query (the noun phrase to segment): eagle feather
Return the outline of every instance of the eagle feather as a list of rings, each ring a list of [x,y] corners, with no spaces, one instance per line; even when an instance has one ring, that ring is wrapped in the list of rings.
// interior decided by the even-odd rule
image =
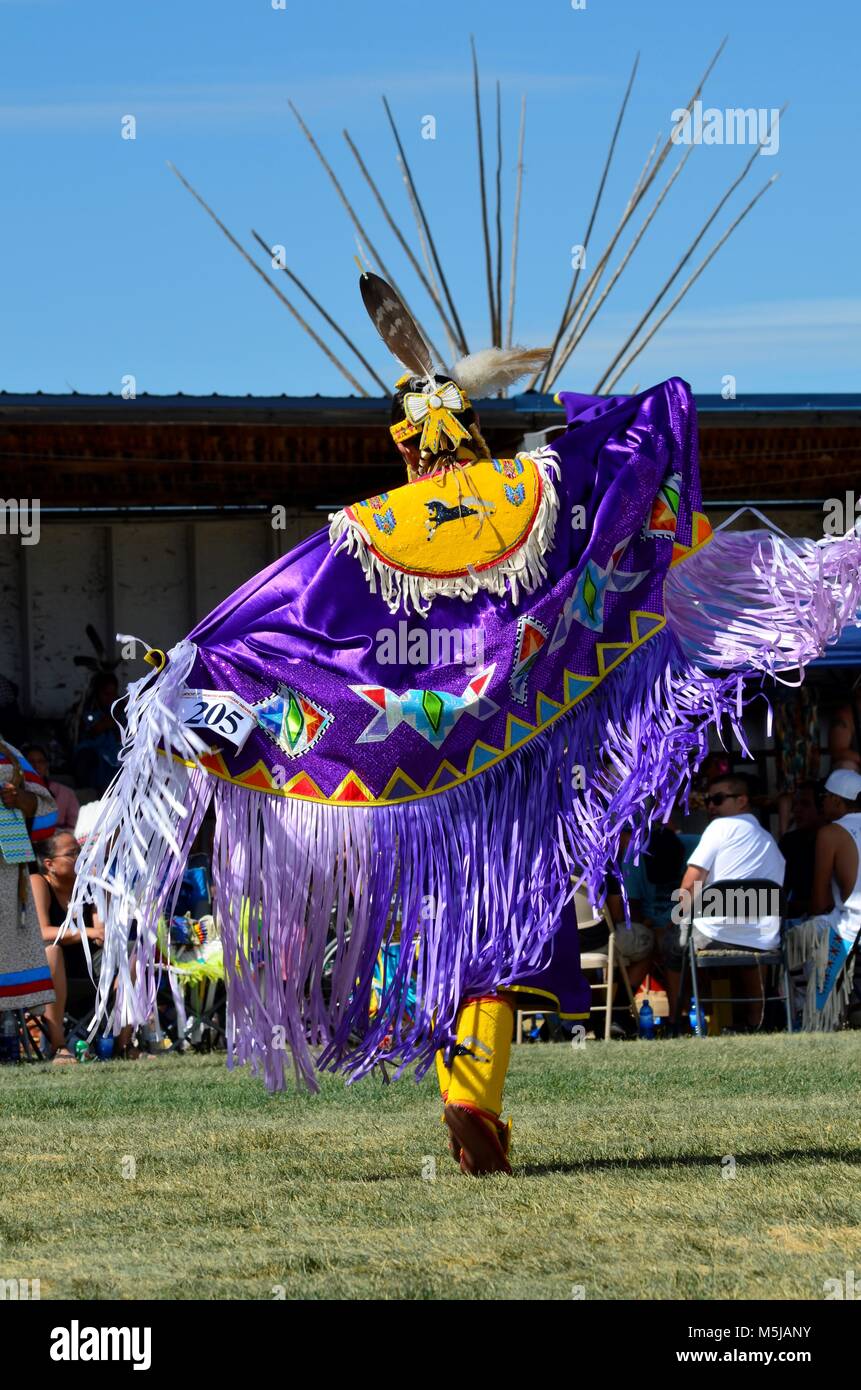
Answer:
[[[373,273],[365,271],[360,280],[360,290],[364,304],[377,330],[391,353],[413,374],[433,384],[433,359],[428,346],[399,295],[385,280]]]

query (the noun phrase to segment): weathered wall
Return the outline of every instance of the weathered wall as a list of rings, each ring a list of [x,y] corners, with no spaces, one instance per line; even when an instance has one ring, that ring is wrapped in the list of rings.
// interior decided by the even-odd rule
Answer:
[[[0,536],[0,672],[20,687],[22,678],[20,617],[20,548],[17,541]]]
[[[34,710],[52,715],[64,712],[80,688],[80,673],[73,663],[74,655],[91,650],[83,629],[88,621],[106,638],[107,558],[105,528],[82,525],[42,527],[38,545],[23,547],[28,595],[19,593],[19,602],[24,602],[29,649],[20,652],[23,679],[21,709],[26,709],[28,687]]]
[[[21,712],[54,718],[62,716],[83,688],[88,675],[72,662],[76,654],[93,655],[84,627],[90,622],[111,649],[116,632],[131,634],[159,647],[168,648],[240,585],[321,525],[324,519],[319,512],[290,515],[285,531],[273,531],[270,516],[185,522],[156,519],[133,523],[85,524],[43,520],[38,545],[22,546],[16,536],[0,535],[0,671],[19,686]],[[121,683],[144,673],[140,661],[124,663],[118,671]]]
[[[43,521],[38,545],[23,547],[15,536],[0,535],[0,672],[19,685],[21,711],[52,718],[61,716],[81,691],[87,675],[73,665],[74,654],[93,654],[84,627],[91,622],[107,644],[117,632],[132,634],[156,646],[168,648],[239,586],[326,522],[322,512],[292,512],[283,530],[274,530],[269,515],[191,521],[148,520],[105,524]],[[822,512],[801,508],[773,510],[771,518],[791,535],[822,535]],[[133,679],[143,673],[139,662],[128,662],[119,669],[121,680]],[[717,507],[709,513],[717,525],[727,514]],[[743,525],[756,524],[748,514]]]
[[[184,523],[159,521],[117,525],[100,528],[109,535],[111,552],[110,578],[113,585],[114,631],[138,636],[155,646],[164,647],[163,634],[182,635],[191,626],[194,619],[190,599],[193,592],[188,530]]]

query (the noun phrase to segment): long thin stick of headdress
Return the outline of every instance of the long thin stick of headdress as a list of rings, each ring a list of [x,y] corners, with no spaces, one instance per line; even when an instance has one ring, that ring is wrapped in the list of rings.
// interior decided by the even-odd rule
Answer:
[[[766,140],[760,141],[746,162],[741,172],[731,183],[719,200],[680,260],[676,264],[672,272],[658,292],[629,336],[628,343],[634,340],[637,334],[657,307],[711,225],[736,189],[740,186],[752,167]],[[572,345],[573,350],[594,315],[592,314]],[[608,373],[612,371],[621,356],[621,352],[606,369]],[[777,115],[778,120],[788,107],[786,103]],[[682,161],[682,166],[687,156],[695,146],[691,145]],[[772,122],[769,127],[767,139],[771,136]]]
[[[485,257],[485,263],[490,321],[490,331],[492,344],[497,345],[497,324],[494,294],[493,267],[489,232],[482,123],[479,74],[474,36],[470,35],[472,58],[477,147],[479,172],[479,184]]]
[[[605,377],[611,374],[623,356],[667,293],[672,284],[689,260],[707,232],[729,199],[749,173],[765,142],[763,139],[757,146],[746,161],[742,170],[731,183],[715,205],[691,242],[631,332],[628,338],[606,369]],[[784,106],[777,118],[783,114]]]
[[[659,131],[650,150],[640,175],[634,186],[631,196],[631,201],[637,198],[640,189],[647,177],[661,137],[661,132]]]
[[[663,144],[654,162],[649,165],[647,173],[638,181],[627,203],[617,228],[604,250],[589,282],[571,308],[566,325],[568,327],[579,310],[583,298],[591,297],[603,273],[608,260],[623,230],[646,195],[665,161],[674,148],[673,127]],[[703,90],[728,41],[726,35],[714,53],[684,109],[689,112]]]
[[[725,231],[718,241],[681,288],[678,294],[636,348],[622,364],[605,389],[608,394],[620,378],[642,352],[687,293],[723,245],[764,194],[778,178],[779,174],[775,173],[750,201]],[[610,372],[606,372],[593,390],[594,395],[600,394]]]
[[[396,152],[395,156],[415,223],[416,231],[428,281],[433,285],[436,298],[441,300],[441,292],[437,281],[433,262],[425,233],[425,228],[410,178],[400,155]],[[449,335],[449,347],[454,359],[461,351],[457,336]]]
[[[286,274],[330,326],[338,335],[365,368],[384,393],[388,394],[389,386],[379,375],[360,350],[296,274],[282,261],[274,256],[272,244],[268,243],[252,227],[252,235],[271,260],[277,264],[279,270]]]
[[[627,203],[616,228],[605,247],[585,286],[572,304],[562,330],[567,330],[584,302],[593,296],[611,255],[628,222],[645,196],[674,145],[671,131],[655,160],[648,169],[646,174],[640,176]],[[729,39],[725,36],[710,60],[695,89],[684,109],[689,111],[702,92],[704,86],[719,59]],[[556,376],[552,359],[544,376],[543,387],[549,381],[551,369]]]
[[[503,249],[502,226],[502,161],[501,90],[500,83],[497,79],[496,88],[497,166],[496,171],[496,287],[495,291],[496,305],[496,322],[497,336],[494,344],[502,348],[502,261]]]
[[[168,167],[213,220],[218,228],[291,313],[296,320],[354,388],[363,396],[368,396],[369,392],[362,386],[289,300],[230,231],[196,190],[174,165],[168,160]]]
[[[383,274],[396,290],[406,305],[406,297],[397,285],[393,275],[386,265],[379,251],[369,236],[338,178],[291,99],[288,104],[299,126],[328,176],[353,223]],[[428,334],[423,330],[424,337],[431,341]],[[410,310],[411,315],[415,320],[415,316]]]
[[[437,287],[426,275],[412,248],[392,215],[384,198],[368,169],[357,147],[346,129],[342,133],[356,161],[391,229],[395,235],[429,296],[432,300],[440,317],[449,342],[454,344],[458,351],[455,329],[446,313]]]
[[[396,124],[387,99],[384,94],[382,100],[404,170],[408,179],[413,199],[419,213],[436,270],[453,322],[456,327],[460,350],[466,354],[469,350],[465,334],[441,264],[429,223],[420,199]]]
[[[637,72],[640,56],[639,50],[635,57],[626,88],[616,118],[602,172],[593,202],[582,245],[585,253],[588,253],[589,243],[596,218],[599,210],[622,124]],[[578,258],[561,317],[552,345],[550,361],[542,383],[542,389],[546,389],[550,375],[550,371],[559,343],[564,332],[570,308],[577,286],[582,266],[582,258]]]
[[[688,158],[695,148],[693,144],[688,147],[680,161],[674,168],[618,265],[587,315],[590,300],[585,300],[573,321],[570,333],[559,354],[553,377],[549,384],[550,390],[578,344],[588,330],[613,288],[621,276],[674,183],[681,173]]]
[[[521,102],[521,111],[516,185],[513,221],[509,297],[505,345],[509,349],[512,344],[515,303],[520,212],[524,166],[523,162],[526,110],[526,97],[524,93]]]

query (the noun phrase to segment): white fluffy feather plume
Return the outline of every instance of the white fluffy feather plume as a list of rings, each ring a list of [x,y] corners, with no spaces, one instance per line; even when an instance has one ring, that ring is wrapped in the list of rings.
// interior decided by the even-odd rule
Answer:
[[[550,354],[550,348],[527,349],[519,346],[506,349],[492,347],[469,354],[455,363],[452,369],[452,379],[472,398],[489,395],[513,384],[527,374],[534,371],[545,364]]]

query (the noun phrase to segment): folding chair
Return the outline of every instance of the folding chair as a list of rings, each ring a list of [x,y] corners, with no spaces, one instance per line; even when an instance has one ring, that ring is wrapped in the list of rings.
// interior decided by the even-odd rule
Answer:
[[[706,1036],[702,1005],[720,1003],[747,1003],[756,996],[704,996],[700,993],[699,972],[703,970],[757,967],[779,967],[782,976],[783,993],[768,995],[763,981],[763,1011],[767,1003],[781,1001],[785,1007],[787,1033],[793,1033],[793,999],[788,957],[786,924],[783,918],[782,890],[778,884],[765,880],[727,880],[707,886],[725,893],[757,891],[777,892],[780,903],[780,937],[775,947],[764,950],[728,944],[699,949],[695,946],[692,925],[687,923],[688,937],[683,956],[680,986],[673,1023],[677,1031],[689,971],[696,1020],[695,1031],[698,1037]]]
[[[602,970],[605,980],[590,985],[591,991],[604,991],[604,1003],[591,1005],[591,1012],[605,1012],[604,1039],[609,1040],[611,1034],[612,1014],[615,1008],[624,1007],[613,1003],[615,988],[615,974],[617,962],[627,993],[630,1007],[636,1018],[636,1005],[624,961],[616,952],[615,941],[615,930],[606,908],[596,917],[585,889],[579,889],[573,894],[579,932],[606,923],[608,930],[607,946],[581,952],[580,965],[582,970]],[[541,1011],[534,1009],[517,1010],[515,1039],[518,1044],[523,1041],[523,1020],[525,1016],[533,1017]]]
[[[10,1011],[16,1025],[19,1047],[19,1061],[24,1062],[48,1061],[50,1053],[36,1008]],[[44,1040],[41,1044],[33,1033],[40,1034]]]
[[[575,899],[579,931],[606,923],[609,935],[606,947],[581,952],[580,965],[583,970],[603,970],[605,981],[589,985],[593,992],[604,989],[604,1004],[591,1004],[591,1012],[605,1012],[604,1040],[609,1040],[611,1035],[612,1014],[615,1008],[625,1007],[614,1003],[615,987],[615,971],[617,963],[624,984],[632,1014],[637,1017],[635,1000],[624,960],[616,951],[615,927],[606,908],[596,918],[587,895],[584,890],[576,890]]]

